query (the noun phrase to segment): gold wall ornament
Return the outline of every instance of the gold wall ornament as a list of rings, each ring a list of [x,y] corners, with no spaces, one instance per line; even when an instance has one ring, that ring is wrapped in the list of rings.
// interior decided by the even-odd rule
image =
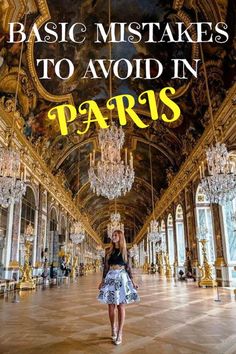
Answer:
[[[43,265],[43,263],[39,261],[38,261],[36,262],[35,263],[34,269],[35,268],[41,268]]]
[[[215,262],[214,266],[217,267],[222,267],[226,266],[226,265],[225,261],[223,257],[217,257],[215,261]]]
[[[9,262],[9,268],[13,268],[18,269],[19,267],[19,262],[15,260],[13,260]]]
[[[20,71],[19,82],[19,87],[17,81],[19,69],[18,67],[11,67],[13,68],[8,68],[8,70],[1,74],[0,88],[0,92],[7,94],[15,94],[18,85],[18,101],[22,111],[22,116],[27,116],[31,110],[35,109],[37,101],[37,97],[32,84],[25,71],[21,67]],[[0,71],[2,72],[2,68]]]

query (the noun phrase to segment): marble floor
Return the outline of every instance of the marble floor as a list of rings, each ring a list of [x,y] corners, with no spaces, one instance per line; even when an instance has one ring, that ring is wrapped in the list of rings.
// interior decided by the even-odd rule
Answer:
[[[51,287],[39,288],[35,291],[12,294],[0,298],[0,354],[82,354],[90,353],[105,354],[109,353],[162,354],[194,354],[198,353],[221,354],[236,354],[236,301],[229,291],[220,289],[220,296],[221,302],[216,302],[217,295],[215,289],[199,289],[195,283],[182,283],[171,280],[161,279],[156,275],[148,275],[136,274],[141,300],[140,304],[132,304],[127,306],[127,315],[122,346],[115,346],[111,341],[106,305],[101,304],[96,300],[97,286],[101,278],[101,274],[90,274],[75,281]]]

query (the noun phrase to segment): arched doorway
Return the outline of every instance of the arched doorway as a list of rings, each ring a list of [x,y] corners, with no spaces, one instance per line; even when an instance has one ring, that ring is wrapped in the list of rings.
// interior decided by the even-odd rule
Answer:
[[[61,224],[60,231],[61,229],[59,236],[59,246],[60,250],[65,246],[66,238],[66,231],[67,231],[65,218],[64,215],[61,218]]]
[[[214,242],[213,221],[211,209],[211,208],[210,204],[202,190],[200,186],[199,186],[197,190],[196,197],[196,213],[197,227],[197,231],[198,233],[200,229],[205,228],[207,229],[207,237],[208,241],[206,245],[207,257],[210,264],[213,264],[215,261],[215,246]],[[202,248],[198,247],[199,258],[201,265],[202,263],[202,254],[201,249]]]
[[[165,222],[166,221],[162,220],[160,225],[161,225],[160,229],[161,235],[161,240],[162,250],[165,254],[167,252],[167,248],[166,235],[166,227]]]
[[[176,226],[177,246],[177,252],[178,262],[178,266],[183,267],[185,262],[185,256],[186,258],[185,251],[185,238],[184,227],[183,210],[182,206],[179,204],[176,209]]]
[[[55,263],[54,266],[57,266],[58,261],[59,245],[58,225],[58,220],[56,211],[54,207],[53,207],[50,212],[49,225],[49,238],[48,243],[49,241],[49,260],[50,264],[51,262]]]
[[[170,265],[173,266],[175,259],[175,250],[174,241],[173,224],[173,218],[171,214],[169,214],[167,220],[167,225],[168,243],[168,249]]]
[[[22,200],[21,221],[20,233],[21,237],[20,239],[19,256],[19,261],[22,266],[24,263],[24,240],[25,242],[24,236],[27,228],[29,224],[31,224],[34,231],[35,229],[35,222],[36,222],[35,218],[36,212],[36,202],[34,193],[31,187],[27,186],[25,195],[23,196]],[[32,265],[33,253],[33,244],[32,242],[30,253],[30,262]],[[33,242],[36,242],[35,238]],[[35,236],[35,231],[34,234]]]

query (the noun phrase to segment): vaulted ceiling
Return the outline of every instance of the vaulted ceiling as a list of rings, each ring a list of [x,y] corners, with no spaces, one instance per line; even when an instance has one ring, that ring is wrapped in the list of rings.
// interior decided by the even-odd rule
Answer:
[[[77,135],[79,120],[72,123],[69,129],[71,134],[62,137],[56,124],[47,119],[47,111],[58,102],[72,102],[77,106],[84,100],[93,99],[97,101],[100,107],[104,107],[109,95],[109,80],[83,80],[81,77],[90,58],[109,58],[109,49],[107,45],[94,45],[93,31],[83,45],[52,43],[54,44],[30,44],[24,49],[23,70],[27,78],[27,87],[21,82],[18,108],[21,112],[25,122],[24,131],[28,138],[66,189],[70,190],[73,198],[82,212],[86,214],[94,230],[106,241],[106,228],[110,214],[115,208],[114,202],[102,197],[97,197],[90,189],[88,179],[89,153],[94,149],[98,150],[98,143],[97,139],[98,127],[94,124],[86,134],[81,136]],[[171,86],[177,90],[175,101],[181,108],[181,119],[171,125],[158,120],[154,122],[150,120],[149,113],[137,106],[137,111],[144,122],[151,125],[146,129],[139,129],[130,120],[124,128],[126,139],[125,146],[134,154],[135,181],[131,191],[116,201],[117,209],[121,214],[126,230],[126,234],[131,240],[141,227],[152,209],[151,200],[149,145],[151,146],[155,203],[159,198],[181,166],[202,134],[209,120],[205,90],[205,82],[201,66],[198,79],[178,80],[171,80],[170,59],[174,57],[192,59],[200,57],[198,45],[185,44],[165,45],[136,44],[112,44],[112,58],[117,59],[124,57],[128,59],[153,57],[164,62],[164,72],[161,78],[152,81],[146,80],[118,80],[113,78],[112,83],[113,94],[130,93],[136,96],[146,89],[152,89],[158,92],[162,87]],[[211,94],[214,110],[218,108],[235,79],[235,42],[234,23],[236,11],[234,1],[216,0],[212,1],[198,0],[201,21],[219,22],[224,20],[229,26],[230,39],[226,45],[204,44],[203,48],[206,60]],[[196,21],[195,12],[192,6],[192,1],[162,0],[151,1],[145,0],[113,1],[111,3],[111,21],[116,22],[168,22],[183,21],[187,24]],[[88,28],[95,22],[108,23],[108,1],[98,0],[75,1],[71,0],[48,0],[32,1],[30,3],[31,14],[27,18],[27,29],[35,22],[50,20],[54,22],[85,22]],[[6,28],[2,24],[0,48],[5,62],[0,68],[0,95],[6,97],[12,97],[15,89],[14,80],[15,70],[19,61],[20,45],[8,45]],[[40,73],[35,64],[35,58],[50,58],[70,58],[76,65],[75,73],[69,80],[61,81],[55,77],[51,80],[39,80]],[[23,12],[20,3],[15,1],[16,6],[15,17],[22,20]],[[2,14],[6,17],[12,16],[6,8],[1,7]],[[13,72],[13,77],[9,79],[9,69]],[[164,112],[164,106],[159,106],[159,112]]]

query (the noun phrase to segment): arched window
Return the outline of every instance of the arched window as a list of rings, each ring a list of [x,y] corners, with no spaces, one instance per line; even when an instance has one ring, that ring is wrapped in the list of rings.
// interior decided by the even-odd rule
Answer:
[[[61,221],[61,232],[59,236],[59,241],[62,246],[65,243],[66,239],[66,225],[65,218],[66,217],[62,216]]]
[[[50,230],[50,236],[48,241],[49,245],[49,261],[52,262],[56,262],[58,261],[59,245],[58,225],[57,214],[55,208],[52,208],[50,214],[50,226],[49,224]]]
[[[35,214],[36,206],[35,197],[32,189],[28,186],[27,186],[25,195],[23,196],[22,203],[21,222],[21,234],[25,234],[24,233],[28,225],[31,224],[33,227],[34,229],[35,223]]]
[[[184,227],[183,214],[183,210],[181,205],[178,205],[176,209],[176,226],[177,242],[177,246],[178,262],[179,266],[183,266],[185,261],[185,240]]]
[[[225,238],[227,261],[227,263],[231,264],[236,262],[236,198],[230,202],[225,205],[222,209],[223,213],[223,222]],[[231,153],[230,159],[231,161],[232,166],[236,171],[236,153]]]
[[[166,227],[165,222],[163,219],[161,222],[161,229],[160,227],[161,234],[162,244],[162,248],[163,252],[166,252],[167,251],[166,246]]]
[[[32,226],[34,230],[35,228],[35,221],[36,203],[34,193],[31,187],[27,186],[25,195],[23,196],[22,201],[21,222],[21,235],[24,236],[27,227],[30,223]],[[24,237],[20,239],[22,240],[22,241],[20,245],[19,252],[19,258],[21,266],[24,262]],[[30,254],[30,261],[32,264],[33,249],[31,249]],[[31,247],[33,247],[32,244]]]
[[[57,216],[56,211],[53,207],[50,214],[50,231],[57,231]]]
[[[206,246],[207,250],[207,256],[208,260],[210,263],[214,263],[215,259],[215,248],[214,243],[213,226],[213,222],[210,204],[205,195],[200,187],[198,187],[196,195],[196,208],[197,226],[197,230],[200,230],[202,228],[206,228],[207,230],[208,241]],[[202,262],[202,254],[200,250],[200,259]]]
[[[1,206],[0,207],[0,268],[3,264],[4,260],[4,249],[6,246],[5,247],[6,237],[7,223],[7,219],[8,209]]]
[[[173,224],[173,218],[171,214],[168,215],[167,224],[168,242],[169,255],[170,265],[173,265],[175,259],[174,244]]]

